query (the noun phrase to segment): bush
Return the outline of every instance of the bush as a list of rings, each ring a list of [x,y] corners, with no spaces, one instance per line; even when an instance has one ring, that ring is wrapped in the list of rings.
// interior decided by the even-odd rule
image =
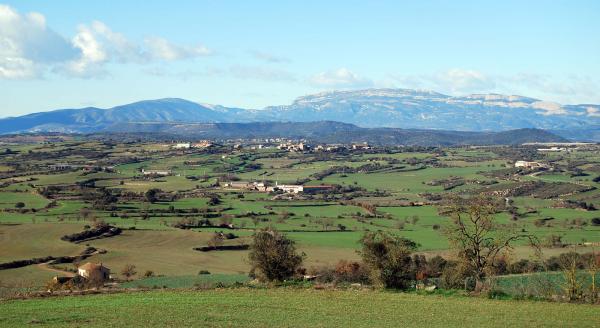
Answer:
[[[198,273],[198,275],[206,275],[211,274],[209,271],[205,270],[200,270]]]
[[[344,260],[340,260],[337,264],[334,271],[335,282],[361,283],[368,283],[369,279],[369,274],[365,266],[357,262],[348,261]]]
[[[301,266],[304,255],[297,254],[294,241],[290,240],[284,235],[275,230],[263,230],[254,234],[253,239],[253,243],[250,248],[250,252],[248,256],[251,266],[250,274],[262,281],[284,281],[293,277]]]
[[[373,284],[382,287],[404,289],[408,288],[415,275],[412,269],[412,263],[411,254],[417,248],[417,244],[413,241],[384,232],[378,232],[366,233],[361,240],[362,246],[361,255],[364,263],[369,273],[370,279]]]
[[[512,274],[532,273],[533,272],[541,271],[544,269],[542,265],[538,262],[531,261],[527,259],[521,259],[521,260],[509,264],[507,268],[508,272]]]
[[[440,281],[441,285],[440,287],[447,289],[460,289],[465,288],[467,284],[466,281],[469,276],[472,269],[463,263],[459,262],[452,261],[448,261],[444,267],[442,272]]]
[[[426,271],[428,276],[431,277],[440,277],[448,261],[446,260],[442,257],[438,255],[428,260],[427,265],[426,264],[427,271]]]

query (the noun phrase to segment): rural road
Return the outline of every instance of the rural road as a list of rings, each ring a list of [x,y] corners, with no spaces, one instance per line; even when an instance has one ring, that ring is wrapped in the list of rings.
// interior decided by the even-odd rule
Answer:
[[[53,268],[48,266],[48,263],[39,263],[41,264],[37,264],[38,268],[39,268],[43,270],[49,271],[61,274],[61,275],[69,277],[74,277],[75,275],[75,273],[58,269]]]

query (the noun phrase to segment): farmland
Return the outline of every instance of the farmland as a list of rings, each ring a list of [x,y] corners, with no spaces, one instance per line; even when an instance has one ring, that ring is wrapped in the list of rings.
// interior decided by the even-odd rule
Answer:
[[[77,297],[66,297],[0,302],[0,326],[13,327],[34,324],[51,327],[78,327],[83,325],[91,327],[124,326],[162,327],[167,326],[195,326],[199,324],[209,327],[395,327],[400,325],[407,327],[499,327],[516,326],[539,327],[598,327],[597,307],[592,305],[559,304],[542,302],[485,300],[456,296],[421,295],[390,292],[378,292],[365,290],[327,291],[292,289],[224,289],[204,291],[158,291]]]
[[[60,142],[9,144],[0,152],[0,263],[47,256],[75,256],[89,246],[102,251],[93,254],[85,261],[102,262],[118,276],[118,270],[128,264],[136,265],[138,276],[147,270],[165,279],[185,280],[203,270],[216,274],[239,276],[248,273],[247,250],[201,252],[193,249],[207,245],[217,232],[231,233],[234,238],[222,241],[224,245],[248,244],[254,231],[274,227],[296,242],[298,249],[306,255],[304,265],[309,268],[335,264],[340,260],[358,260],[361,236],[370,231],[384,231],[408,238],[418,243],[418,252],[427,256],[448,254],[449,243],[442,232],[450,220],[443,212],[443,200],[450,195],[468,196],[487,194],[507,205],[495,217],[498,222],[534,235],[542,241],[559,238],[561,245],[546,245],[543,250],[549,256],[571,251],[588,252],[600,241],[600,227],[594,219],[600,218],[600,185],[596,178],[600,173],[600,149],[593,145],[558,153],[543,153],[530,146],[462,147],[402,147],[293,152],[277,149],[274,144],[259,148],[250,142],[240,145],[224,142],[205,149],[173,149],[168,142],[97,140],[77,136]],[[0,270],[0,288],[24,286],[41,287],[54,274],[45,267],[32,265],[24,268]],[[99,222],[121,228],[123,233],[110,237],[75,243],[61,240],[62,236],[89,229]],[[274,187],[287,184],[328,187],[324,192],[290,194],[229,186],[233,183],[260,183]],[[533,160],[548,164],[550,169],[539,171],[513,168],[516,160]],[[531,257],[534,253],[522,242],[511,255],[514,260]],[[74,270],[74,264],[61,264],[54,269]],[[162,170],[168,174],[144,174]]]

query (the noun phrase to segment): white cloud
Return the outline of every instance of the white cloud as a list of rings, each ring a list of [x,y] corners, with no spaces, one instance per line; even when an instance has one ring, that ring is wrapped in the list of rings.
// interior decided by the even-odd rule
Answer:
[[[0,5],[0,78],[13,79],[33,78],[38,74],[44,65],[66,60],[75,56],[76,52],[68,41],[47,27],[44,16],[38,13],[20,14],[10,7],[5,5]]]
[[[338,69],[319,73],[311,77],[309,80],[310,83],[316,86],[324,87],[341,88],[353,88],[368,87],[373,85],[373,82],[369,79],[362,77],[346,68],[340,68]]]
[[[211,55],[212,52],[207,48],[201,45],[195,46],[182,46],[174,44],[163,38],[157,37],[149,37],[144,42],[148,52],[148,56],[151,58],[169,61],[193,58],[203,56]]]
[[[5,57],[0,62],[0,78],[13,79],[24,79],[34,77],[36,74],[36,68],[34,63],[30,60],[24,58],[16,57]]]
[[[57,71],[62,71],[74,76],[83,77],[88,77],[97,75],[104,72],[101,66],[108,61],[109,56],[105,47],[98,38],[95,30],[87,26],[81,25],[78,32],[72,40],[72,43],[75,48],[79,49],[80,53],[79,58],[68,62]]]
[[[0,79],[20,79],[41,77],[48,70],[61,74],[77,77],[93,77],[106,73],[104,65],[111,62],[122,63],[149,63],[156,60],[165,61],[183,60],[212,54],[209,49],[201,45],[195,46],[179,45],[158,37],[147,38],[143,44],[136,44],[120,33],[113,31],[105,24],[99,21],[80,25],[75,35],[69,40],[58,34],[46,25],[46,19],[42,14],[38,13],[21,14],[9,6],[0,4]]]
[[[105,24],[99,21],[94,21],[91,25],[91,30],[93,30],[97,38],[108,48],[108,52],[114,56],[114,59],[120,62],[138,62],[143,61],[143,57],[142,53],[143,51],[139,45],[137,45],[126,38],[123,34],[113,31]]]
[[[391,79],[399,83],[404,87],[421,89],[422,88],[429,89],[444,93],[455,94],[486,92],[493,91],[496,87],[496,83],[494,79],[478,71],[458,68],[454,68],[449,70],[438,72],[433,74],[415,75],[392,75]]]
[[[439,73],[430,78],[432,82],[436,83],[439,87],[441,89],[451,90],[452,93],[459,92],[483,92],[493,90],[496,85],[492,79],[479,71],[454,68],[444,72]]]

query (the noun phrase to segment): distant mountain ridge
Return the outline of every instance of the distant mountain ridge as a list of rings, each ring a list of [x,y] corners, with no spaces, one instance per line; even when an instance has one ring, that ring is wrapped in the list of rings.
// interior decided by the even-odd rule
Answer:
[[[575,139],[600,140],[600,105],[587,104],[577,105],[563,105],[527,97],[492,94],[477,94],[459,97],[454,97],[431,91],[403,89],[368,89],[349,91],[332,91],[299,97],[290,105],[268,107],[260,110],[235,108],[197,103],[177,98],[146,100],[106,109],[92,107],[77,109],[66,109],[31,114],[18,117],[0,119],[0,134],[24,132],[67,132],[86,133],[106,131],[121,123],[165,123],[169,122],[190,123],[296,122],[335,121],[369,128],[378,127],[467,131],[503,131],[528,128],[555,131],[561,135]]]

